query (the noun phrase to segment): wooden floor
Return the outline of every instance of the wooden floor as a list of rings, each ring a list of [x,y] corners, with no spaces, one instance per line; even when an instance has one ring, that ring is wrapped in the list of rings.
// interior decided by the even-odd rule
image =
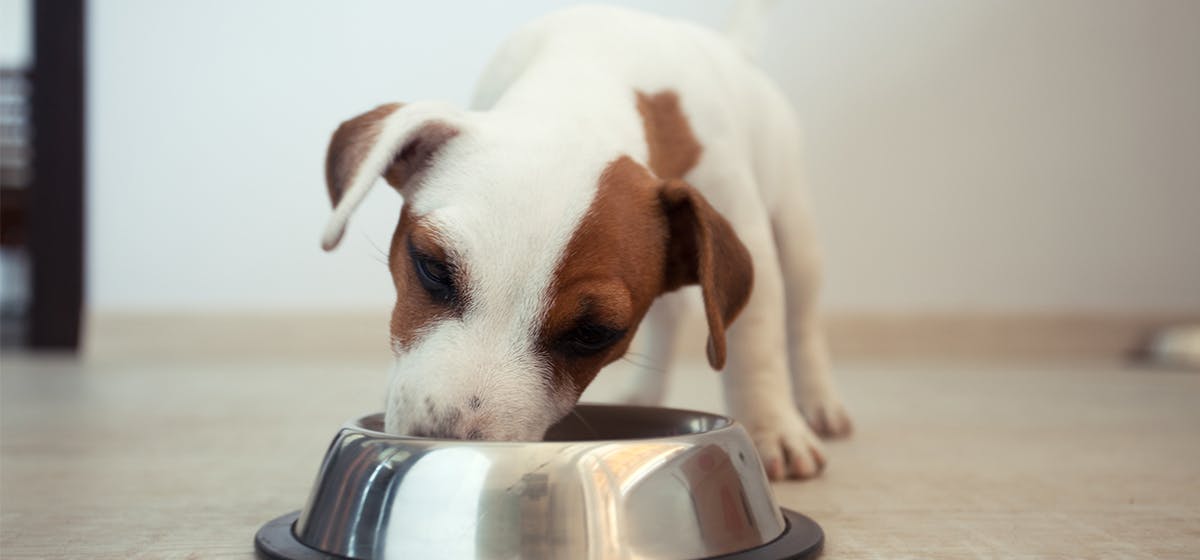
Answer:
[[[1129,368],[1109,363],[924,363],[910,360],[903,363],[841,362],[839,374],[859,429],[853,438],[829,444],[830,467],[820,480],[775,485],[780,503],[815,518],[827,531],[827,558],[1200,558],[1200,374]],[[329,439],[344,420],[380,407],[385,364],[373,361],[192,358],[95,358],[85,361],[5,354],[0,365],[0,556],[6,558],[251,558],[253,533],[266,520],[301,506]],[[716,374],[698,367],[675,373],[669,405],[720,409]],[[624,372],[606,372],[589,396],[601,399],[614,390]]]

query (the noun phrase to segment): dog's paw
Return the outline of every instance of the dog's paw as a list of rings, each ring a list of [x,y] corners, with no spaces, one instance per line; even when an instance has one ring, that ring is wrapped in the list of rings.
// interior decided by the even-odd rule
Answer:
[[[853,430],[853,424],[847,411],[839,396],[833,390],[809,390],[803,392],[801,396],[797,398],[797,405],[813,431],[823,437],[830,438],[837,438],[849,436]]]
[[[743,420],[763,462],[764,467],[769,478],[774,481],[786,478],[801,479],[816,477],[823,469],[826,462],[826,456],[818,438],[799,415],[793,412],[789,414],[780,414],[776,418],[758,417]]]

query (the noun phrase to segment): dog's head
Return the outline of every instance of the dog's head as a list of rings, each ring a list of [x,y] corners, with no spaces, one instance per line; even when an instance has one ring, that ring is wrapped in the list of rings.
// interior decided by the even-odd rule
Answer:
[[[390,325],[395,362],[388,389],[385,424],[388,432],[454,438],[536,440],[570,409],[601,368],[624,355],[642,318],[656,296],[688,284],[701,285],[709,328],[708,359],[719,370],[725,361],[724,331],[748,299],[752,282],[751,259],[727,221],[693,188],[677,179],[700,155],[687,124],[655,112],[655,97],[638,97],[650,150],[646,167],[629,156],[602,151],[570,135],[515,133],[523,124],[492,113],[467,113],[436,103],[386,104],[343,123],[332,137],[326,163],[327,187],[335,210],[322,242],[327,251],[338,244],[351,214],[380,176],[401,193],[405,203],[389,249],[389,267],[398,294]],[[674,138],[675,149],[666,150],[656,137]]]

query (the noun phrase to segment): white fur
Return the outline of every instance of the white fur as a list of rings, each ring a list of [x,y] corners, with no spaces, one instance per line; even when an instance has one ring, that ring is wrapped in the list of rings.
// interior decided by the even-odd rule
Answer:
[[[675,91],[704,150],[700,162],[686,177],[734,227],[754,258],[756,282],[748,306],[729,331],[729,366],[724,378],[731,413],[746,424],[772,474],[813,475],[823,462],[818,441],[797,411],[797,402],[813,424],[835,433],[848,431],[848,421],[828,375],[828,359],[814,311],[818,258],[801,194],[800,143],[794,115],[781,93],[724,37],[701,27],[618,8],[589,6],[568,9],[539,19],[515,33],[485,71],[475,97],[475,111],[459,111],[442,106],[408,106],[389,117],[383,136],[337,209],[324,240],[335,243],[353,209],[410,130],[429,118],[450,120],[463,131],[448,144],[406,202],[415,214],[435,223],[455,255],[468,265],[471,308],[460,320],[437,322],[408,351],[398,347],[388,398],[387,429],[400,432],[458,409],[455,436],[482,428],[488,437],[535,438],[573,404],[569,396],[555,394],[535,352],[535,336],[547,307],[550,280],[568,242],[593,199],[599,175],[608,163],[622,154],[644,163],[648,154],[634,92]],[[679,315],[675,306],[654,306],[647,327],[666,332]],[[644,401],[660,401],[661,383],[643,383]],[[477,395],[485,401],[478,413],[467,413],[464,404]],[[654,360],[668,364],[671,344],[665,344]],[[792,401],[789,366],[800,394]],[[433,399],[437,410],[429,415],[423,400]]]

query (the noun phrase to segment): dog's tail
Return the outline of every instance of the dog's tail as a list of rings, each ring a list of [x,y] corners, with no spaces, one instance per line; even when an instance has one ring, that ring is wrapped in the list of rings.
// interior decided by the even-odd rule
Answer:
[[[767,14],[772,6],[776,3],[776,0],[738,0],[728,21],[726,35],[731,42],[749,59],[756,62],[760,61],[765,49],[768,19]]]

